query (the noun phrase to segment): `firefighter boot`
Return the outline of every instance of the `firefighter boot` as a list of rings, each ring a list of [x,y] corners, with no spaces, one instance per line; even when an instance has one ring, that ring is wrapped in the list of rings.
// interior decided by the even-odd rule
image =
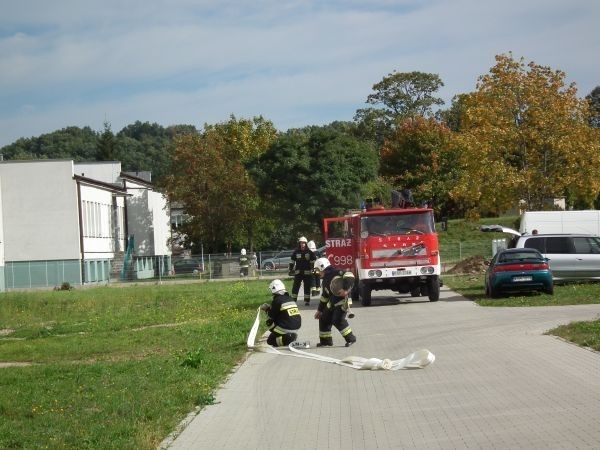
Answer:
[[[315,345],[318,347],[333,346],[333,341],[331,337],[327,338],[320,337],[320,342]]]
[[[356,343],[356,338],[353,333],[351,333],[345,337],[346,341],[345,346],[348,347],[349,347],[355,343]]]

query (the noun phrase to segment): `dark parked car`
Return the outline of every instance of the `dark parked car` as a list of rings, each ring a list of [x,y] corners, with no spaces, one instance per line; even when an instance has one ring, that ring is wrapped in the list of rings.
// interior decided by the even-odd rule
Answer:
[[[552,273],[548,264],[548,260],[538,250],[526,248],[504,249],[496,253],[489,264],[485,277],[485,285],[486,295],[492,298],[499,297],[502,293],[515,292],[541,291],[551,295],[554,291]]]
[[[197,274],[203,271],[202,264],[202,260],[198,259],[191,258],[189,259],[184,259],[178,260],[173,262],[173,266],[175,275],[184,274],[190,274],[188,273]]]
[[[282,250],[273,257],[269,258],[263,260],[261,264],[262,269],[267,270],[273,270],[283,268],[287,268],[291,260],[291,256],[294,250]]]

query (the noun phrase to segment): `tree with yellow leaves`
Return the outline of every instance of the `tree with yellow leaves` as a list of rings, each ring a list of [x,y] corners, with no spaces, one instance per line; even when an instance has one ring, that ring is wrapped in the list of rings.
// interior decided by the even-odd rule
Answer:
[[[473,214],[497,214],[516,206],[520,200],[525,200],[528,209],[544,209],[548,200],[571,193],[580,203],[591,206],[600,189],[600,150],[597,136],[589,126],[589,107],[586,101],[577,97],[577,90],[574,84],[566,85],[564,72],[530,62],[526,65],[522,59],[516,60],[509,54],[496,56],[496,64],[489,73],[480,77],[476,92],[464,96],[461,131],[455,135],[454,143],[460,150],[460,162],[463,175],[450,194],[455,200],[463,202]]]

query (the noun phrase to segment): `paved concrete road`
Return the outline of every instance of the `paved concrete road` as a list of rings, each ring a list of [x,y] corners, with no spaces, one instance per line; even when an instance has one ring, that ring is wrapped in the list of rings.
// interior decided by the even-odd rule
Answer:
[[[356,317],[350,322],[359,340],[353,347],[345,348],[339,334],[334,330],[334,348],[312,349],[308,351],[335,357],[356,356],[398,359],[415,350],[426,348],[436,355],[435,363],[423,369],[394,371],[362,371],[312,360],[261,353],[252,353],[217,394],[217,403],[202,410],[170,445],[168,449],[464,449],[600,449],[600,354],[542,334],[555,326],[579,320],[590,320],[600,315],[600,305],[522,308],[483,308],[443,288],[441,301],[434,303],[408,297],[390,296],[390,292],[374,293],[372,307],[354,307]],[[303,307],[303,324],[300,339],[316,343],[318,332],[317,320],[312,319],[313,309]]]

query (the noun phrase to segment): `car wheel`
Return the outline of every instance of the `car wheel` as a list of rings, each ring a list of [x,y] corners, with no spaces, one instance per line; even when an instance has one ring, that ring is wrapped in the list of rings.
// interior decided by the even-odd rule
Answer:
[[[359,281],[359,294],[362,306],[370,306],[371,304],[371,286],[361,281]]]
[[[267,270],[274,270],[274,264],[270,262],[268,262],[264,264],[264,269]]]
[[[496,298],[500,297],[500,293],[499,290],[490,285],[489,288],[489,297],[492,298]]]
[[[440,294],[440,286],[439,277],[437,276],[430,276],[427,281],[428,295],[429,299],[431,302],[435,302],[439,300]]]
[[[554,287],[552,284],[550,287],[544,290],[545,293],[549,295],[553,295],[554,293]]]

